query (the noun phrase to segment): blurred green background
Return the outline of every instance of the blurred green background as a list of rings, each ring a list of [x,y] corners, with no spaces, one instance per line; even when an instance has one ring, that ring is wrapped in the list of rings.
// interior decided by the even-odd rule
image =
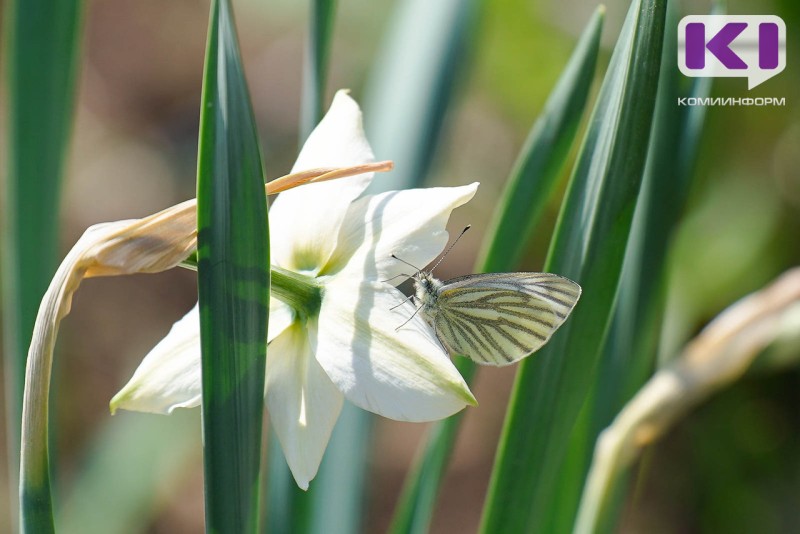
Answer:
[[[203,532],[202,464],[198,413],[164,417],[125,413],[109,417],[107,400],[126,382],[143,356],[196,301],[195,273],[179,270],[159,275],[88,281],[77,294],[72,312],[62,325],[53,393],[57,502],[62,510],[59,524],[69,531],[97,532],[84,510],[104,502],[103,513],[119,518],[120,532]],[[144,216],[195,195],[198,112],[209,3],[185,0],[95,0],[86,4],[77,111],[60,216],[61,258],[87,226],[97,222]],[[688,209],[670,255],[670,285],[660,357],[668,359],[722,308],[800,262],[800,72],[797,67],[800,8],[795,1],[738,0],[727,3],[731,14],[777,14],[787,22],[787,70],[748,93],[743,79],[718,79],[712,95],[786,97],[786,107],[709,107]],[[778,372],[754,373],[696,410],[643,457],[620,527],[622,532],[785,532],[800,525],[800,374],[795,367]],[[596,4],[579,0],[487,0],[481,3],[476,26],[447,116],[428,185],[458,185],[478,180],[482,185],[474,201],[453,213],[451,231],[470,223],[474,227],[436,272],[442,279],[468,273],[511,164]],[[306,3],[289,0],[242,0],[235,2],[243,55],[263,144],[267,175],[271,178],[287,173],[297,153],[303,59],[308,15]],[[469,409],[433,522],[433,532],[470,532],[476,529],[515,368],[482,371],[473,389],[481,407]],[[361,103],[380,47],[389,33],[398,2],[339,0],[330,68],[329,98],[335,89],[347,86]],[[385,531],[405,474],[426,426],[380,420],[369,464],[367,532]],[[540,269],[559,204],[554,202],[525,260],[525,269]],[[628,1],[609,1],[604,37],[606,47],[615,41]],[[121,442],[97,462],[97,438],[112,435]],[[9,498],[0,494],[0,532],[10,524]],[[709,2],[684,2],[682,14],[709,12]],[[133,511],[119,503],[132,497],[123,487],[141,488]],[[115,425],[131,428],[123,437],[109,429]],[[367,138],[374,119],[366,108]],[[3,469],[0,492],[9,491]],[[392,159],[392,152],[377,152],[378,159]]]

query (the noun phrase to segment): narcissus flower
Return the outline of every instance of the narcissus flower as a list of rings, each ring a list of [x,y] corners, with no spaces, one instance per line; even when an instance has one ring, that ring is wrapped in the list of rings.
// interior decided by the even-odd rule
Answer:
[[[397,327],[414,313],[414,308],[392,284],[401,282],[408,268],[391,254],[417,265],[426,265],[444,249],[448,236],[445,227],[451,211],[472,198],[478,186],[422,189],[363,195],[372,178],[371,172],[329,182],[309,184],[280,194],[270,210],[272,281],[265,394],[268,412],[296,482],[305,490],[316,472],[345,398],[360,407],[389,418],[406,421],[429,421],[447,417],[476,400],[424,320],[416,315],[398,332]],[[201,375],[198,307],[189,312],[146,357],[128,384],[112,399],[111,408],[166,413],[180,407],[198,406],[201,401]],[[309,137],[292,172],[321,167],[347,167],[371,162],[374,156],[363,134],[359,106],[344,92],[338,92],[326,117]]]

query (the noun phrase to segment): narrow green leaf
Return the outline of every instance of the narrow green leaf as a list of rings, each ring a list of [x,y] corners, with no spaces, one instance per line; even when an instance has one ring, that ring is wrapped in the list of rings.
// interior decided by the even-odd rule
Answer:
[[[337,533],[348,534],[362,531],[365,519],[367,502],[366,493],[373,420],[372,415],[354,406],[345,405],[339,417],[314,486],[309,493],[311,507],[309,515],[309,532],[317,534]]]
[[[422,183],[430,167],[440,136],[445,114],[452,100],[456,85],[468,61],[470,38],[474,32],[479,0],[408,0],[398,3],[384,46],[378,53],[366,91],[365,108],[366,132],[376,154],[392,159],[395,163],[395,169],[390,175],[374,181],[369,191],[376,192],[414,187]]]
[[[615,317],[606,344],[604,362],[609,364],[601,369],[599,381],[603,406],[594,418],[600,428],[605,427],[616,413],[632,396],[650,375],[655,364],[655,354],[664,302],[665,265],[668,248],[688,198],[705,112],[704,106],[678,107],[677,101],[680,96],[699,97],[708,96],[712,78],[694,78],[688,95],[680,93],[680,82],[686,79],[674,69],[677,52],[677,36],[675,32],[667,32],[661,70],[661,80],[651,142],[641,196],[636,212],[625,261]],[[677,27],[678,17],[674,9],[668,9],[668,27]],[[623,379],[617,385],[612,378]]]
[[[301,140],[305,140],[320,120],[323,114],[328,74],[330,52],[336,8],[336,0],[312,0],[312,6],[310,16],[310,26],[304,68],[303,97],[301,112]]]
[[[666,31],[658,98],[651,136],[651,144],[641,192],[626,253],[613,319],[606,338],[592,395],[588,398],[577,426],[584,430],[573,435],[565,470],[576,470],[585,478],[598,436],[653,372],[665,302],[666,258],[669,246],[688,197],[705,110],[702,106],[678,108],[678,96],[705,97],[710,93],[711,78],[695,78],[688,94],[681,94],[680,83],[684,78],[674,68],[677,51],[676,33]],[[562,479],[563,489],[559,492],[562,512],[555,528],[569,530],[575,517],[582,490],[575,482]],[[607,529],[613,529],[623,501],[625,485],[621,479],[607,502],[613,503],[602,518]],[[678,18],[673,5],[667,5],[667,27],[677,27]]]
[[[215,0],[212,4],[203,88],[198,165],[198,281],[201,329],[203,400],[202,404],[206,502],[206,531],[211,532],[256,532],[259,524],[260,467],[269,289],[269,249],[264,176],[256,127],[240,57],[232,10],[228,0]]]
[[[487,240],[477,263],[487,272],[497,272],[509,269],[520,264],[522,256],[547,204],[574,140],[585,106],[594,75],[605,7],[601,6],[596,11],[586,28],[559,80],[553,89],[541,115],[534,125],[511,172],[500,203],[487,233],[492,238]]]
[[[300,499],[303,493],[297,486],[292,477],[280,444],[274,432],[270,432],[268,436],[267,457],[267,471],[265,483],[265,505],[262,532],[267,533],[281,534],[300,533],[305,532],[305,528],[301,526],[304,522],[305,513],[300,508]]]
[[[538,355],[523,362],[517,376],[490,484],[482,525],[483,532],[547,531],[549,512],[557,505],[560,470],[573,426],[592,383],[622,267],[623,258],[644,168],[655,102],[664,30],[666,0],[644,0],[633,3],[613,56],[562,208],[545,269],[579,281],[584,291],[581,300],[570,318]]]
[[[487,246],[476,264],[478,272],[492,272],[513,270],[518,264],[526,243],[551,193],[573,143],[592,84],[598,52],[604,12],[604,8],[599,8],[586,27],[569,61],[546,103],[543,113],[535,123],[510,174],[503,197],[495,213],[495,219],[486,237]],[[424,448],[407,479],[393,522],[392,533],[428,532],[442,478],[449,460],[461,421],[461,414],[433,425]],[[469,379],[474,375],[476,366],[469,360],[460,357],[457,363],[462,374]],[[521,235],[519,227],[526,227]]]
[[[655,365],[656,349],[664,301],[665,262],[668,246],[688,195],[693,157],[691,152],[696,145],[698,124],[693,120],[690,132],[685,111],[696,108],[678,108],[679,83],[683,77],[675,68],[677,52],[677,36],[675,32],[666,32],[662,57],[661,72],[649,151],[642,186],[633,221],[612,322],[605,340],[595,383],[574,431],[563,469],[576,475],[560,478],[559,511],[554,516],[554,529],[560,531],[571,530],[583,484],[575,481],[584,480],[598,435],[608,425],[619,410],[649,377]],[[677,27],[678,19],[674,5],[668,5],[666,27]],[[707,89],[707,81],[702,78],[702,85]]]
[[[16,495],[22,401],[26,357],[39,304],[56,269],[60,188],[72,121],[82,4],[79,0],[13,0],[7,3],[5,44],[8,88],[7,175],[4,198],[2,269],[3,346],[7,410],[6,431],[11,491],[9,495]],[[44,479],[27,481],[28,485],[21,487],[23,530],[47,532],[53,529],[48,459],[42,458]],[[17,511],[15,497],[10,508]]]

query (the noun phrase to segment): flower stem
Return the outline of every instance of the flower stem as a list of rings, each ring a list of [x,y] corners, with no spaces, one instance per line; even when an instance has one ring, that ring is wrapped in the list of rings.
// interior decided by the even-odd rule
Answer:
[[[292,307],[295,311],[303,317],[314,317],[319,311],[322,298],[322,286],[312,278],[272,265],[271,270],[271,296],[278,299]]]
[[[313,278],[273,265],[271,265],[271,297],[278,299],[291,307],[303,318],[312,317],[318,313],[321,304],[323,287]],[[197,255],[194,251],[187,259],[180,263],[181,267],[191,270],[197,271]]]

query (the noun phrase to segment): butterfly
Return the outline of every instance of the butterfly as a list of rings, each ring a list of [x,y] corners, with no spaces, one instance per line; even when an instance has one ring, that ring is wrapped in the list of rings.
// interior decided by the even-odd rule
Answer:
[[[568,317],[581,295],[581,287],[570,279],[551,273],[523,272],[475,274],[442,281],[432,276],[429,271],[418,270],[413,276],[415,288],[414,298],[419,304],[418,311],[433,330],[443,347],[451,354],[461,354],[480,364],[502,366],[516,362],[541,348]]]

